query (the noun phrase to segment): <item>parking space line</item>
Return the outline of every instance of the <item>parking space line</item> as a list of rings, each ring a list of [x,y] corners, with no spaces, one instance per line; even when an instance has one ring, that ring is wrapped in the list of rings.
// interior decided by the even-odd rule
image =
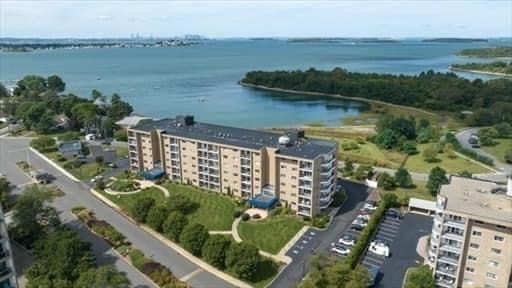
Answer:
[[[397,230],[391,229],[387,227],[379,227],[378,231],[383,231],[387,233],[393,234],[397,234]]]
[[[363,260],[363,263],[372,264],[370,265],[376,266],[380,266],[383,262],[382,260],[382,262],[374,260],[375,259],[365,257]]]
[[[394,225],[386,223],[381,223],[380,227],[385,227],[392,230],[399,230],[399,227],[401,226],[397,225]]]

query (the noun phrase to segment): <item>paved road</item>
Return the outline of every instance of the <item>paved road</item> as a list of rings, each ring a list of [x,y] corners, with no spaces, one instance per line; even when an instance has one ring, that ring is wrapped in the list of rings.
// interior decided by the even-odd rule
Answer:
[[[333,220],[329,229],[325,231],[320,231],[313,229],[309,229],[295,244],[285,255],[292,257],[293,262],[284,269],[284,270],[275,280],[270,287],[277,287],[281,288],[296,287],[308,272],[308,261],[316,252],[323,252],[329,249],[331,243],[338,239],[337,238],[348,226],[356,216],[358,211],[363,205],[364,200],[368,197],[369,193],[368,189],[365,185],[348,181],[342,181],[342,185],[345,189],[348,197],[345,203]]]
[[[106,220],[127,237],[136,247],[140,249],[148,256],[169,267],[176,276],[180,278],[196,272],[187,282],[194,287],[216,288],[233,287],[232,285],[214,275],[202,270],[190,261],[147,233],[96,198],[89,192],[89,188],[86,184],[73,182],[48,163],[29,151],[30,163],[35,168],[44,170],[56,177],[54,184],[64,191],[66,195],[57,199],[54,204],[62,213],[63,221],[67,221],[69,225],[77,229],[82,237],[93,242],[93,248],[98,258],[101,263],[114,263],[119,270],[126,272],[134,287],[147,287],[151,285],[131,266],[116,257],[105,242],[90,233],[71,217],[70,211],[72,207],[80,205],[85,206],[93,210],[98,218]],[[27,147],[29,140],[9,138],[0,138],[0,172],[4,173],[13,184],[18,185],[26,183],[30,180],[15,166],[16,161],[27,160],[27,152],[19,150]]]
[[[474,134],[478,133],[479,128],[469,128],[456,133],[455,135],[462,147],[472,150],[479,154],[490,158],[494,160],[495,165],[498,169],[503,168],[504,173],[512,173],[512,164],[507,164],[503,162],[503,159],[498,159],[493,155],[483,150],[484,149],[476,148],[472,147],[468,142],[469,138],[470,138],[471,134],[476,133]]]

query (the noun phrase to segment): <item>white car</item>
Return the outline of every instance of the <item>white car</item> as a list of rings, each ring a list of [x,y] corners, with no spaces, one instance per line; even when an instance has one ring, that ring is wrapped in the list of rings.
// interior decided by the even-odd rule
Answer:
[[[389,246],[382,242],[378,241],[372,241],[370,245],[369,249],[372,253],[386,257],[389,257],[390,253],[390,251]]]
[[[377,209],[377,206],[373,205],[369,203],[365,203],[363,207],[363,209],[372,210],[372,211]]]
[[[351,251],[350,248],[345,247],[341,245],[334,243],[332,244],[334,244],[332,248],[331,247],[331,251],[336,253],[340,255],[348,255],[350,252]]]
[[[103,179],[103,176],[99,175],[97,176],[96,176],[90,180],[92,181],[90,182],[94,183],[99,179]]]
[[[353,225],[357,225],[362,227],[366,227],[367,226],[367,222],[362,220],[358,218],[359,219],[355,219],[352,223]]]
[[[353,246],[355,243],[355,238],[349,235],[344,235],[344,236],[340,238],[338,242],[344,245],[349,246]]]
[[[359,214],[357,217],[357,219],[360,219],[366,222],[369,221],[370,217],[370,215],[366,214]]]

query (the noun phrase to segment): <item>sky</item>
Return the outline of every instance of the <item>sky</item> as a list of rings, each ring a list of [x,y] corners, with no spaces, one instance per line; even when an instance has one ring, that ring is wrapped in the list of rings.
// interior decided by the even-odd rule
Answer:
[[[69,38],[129,37],[136,34],[143,36],[166,37],[196,34],[214,38],[237,37],[388,37],[395,38],[420,37],[512,37],[512,0],[492,1],[461,0],[455,1],[414,0],[402,1],[284,1],[277,0],[243,1],[136,1],[71,0],[49,1],[0,0],[0,37]]]

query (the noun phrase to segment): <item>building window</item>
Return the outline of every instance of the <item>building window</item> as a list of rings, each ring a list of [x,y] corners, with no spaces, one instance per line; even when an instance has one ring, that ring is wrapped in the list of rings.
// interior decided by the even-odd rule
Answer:
[[[502,253],[501,249],[493,248],[491,250],[492,253],[499,255]]]
[[[228,182],[228,179],[224,178],[223,180],[224,182]]]
[[[494,260],[489,260],[489,266],[494,267],[499,267],[499,262]]]
[[[486,275],[486,277],[492,279],[496,280],[497,278],[495,273],[493,273],[487,272]]]
[[[496,225],[497,228],[503,229],[507,229],[508,228],[502,225]]]
[[[292,197],[296,197],[298,195],[296,193],[292,193],[291,195]]]
[[[255,178],[255,181],[260,181],[260,178]]]
[[[479,249],[479,244],[474,243],[470,243],[470,245],[469,246],[474,249]]]
[[[281,166],[279,167],[283,169],[287,167],[285,165],[281,165]]]
[[[280,177],[286,177],[286,174],[280,174]]]
[[[293,166],[292,171],[297,171],[297,169],[298,168],[294,167]]]
[[[473,231],[472,234],[474,236],[481,237],[482,233],[479,231]]]
[[[473,285],[473,280],[468,278],[464,278],[464,279],[463,281],[465,285]]]
[[[477,257],[470,255],[468,255],[468,260],[471,261],[477,261]]]
[[[475,272],[475,269],[472,267],[466,267],[466,269],[464,269],[468,272],[473,273]]]
[[[226,159],[229,157],[227,155],[223,155],[223,158]]]
[[[281,194],[286,195],[286,192],[285,191],[281,191]]]
[[[290,177],[295,180],[298,178],[295,176]]]
[[[233,176],[238,176],[238,174],[237,173],[233,173]]]
[[[281,182],[281,186],[283,186],[283,187],[287,185],[283,182]]]
[[[260,172],[259,169],[255,169],[255,173],[259,173]]]
[[[475,220],[475,223],[478,224],[484,224],[484,222],[483,221]]]
[[[495,235],[494,238],[495,241],[504,242],[504,237],[499,235]]]
[[[187,170],[183,170],[184,173],[187,173]]]
[[[297,186],[296,185],[292,185],[292,188],[297,188]]]

